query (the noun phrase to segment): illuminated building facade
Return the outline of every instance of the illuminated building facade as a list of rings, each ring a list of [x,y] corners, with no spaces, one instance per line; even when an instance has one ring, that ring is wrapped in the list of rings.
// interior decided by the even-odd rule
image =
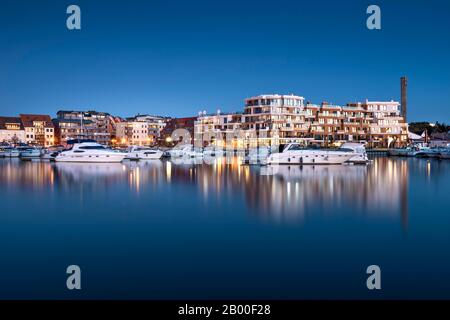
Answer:
[[[244,146],[252,147],[293,142],[305,142],[326,145],[337,145],[347,141],[367,142],[368,147],[399,147],[407,144],[407,125],[401,115],[400,104],[394,101],[368,101],[356,103],[350,103],[344,106],[332,105],[325,102],[320,105],[304,103],[304,97],[293,95],[280,95],[274,94],[257,96],[246,99],[243,113],[233,117],[232,114],[200,115],[195,126],[196,139],[210,142],[211,135],[225,137],[232,130]]]
[[[25,142],[28,144],[36,145],[44,147],[48,147],[54,145],[55,141],[55,128],[50,116],[46,115],[21,114],[20,117],[25,133]]]
[[[18,143],[25,143],[26,137],[25,131],[20,118],[18,117],[0,117],[0,143],[11,143],[15,144]]]

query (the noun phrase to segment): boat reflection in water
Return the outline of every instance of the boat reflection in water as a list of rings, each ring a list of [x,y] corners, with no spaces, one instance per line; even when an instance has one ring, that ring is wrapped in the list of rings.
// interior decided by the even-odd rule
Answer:
[[[211,165],[202,164],[201,158],[179,163],[167,161],[108,163],[68,163],[22,162],[11,160],[1,162],[0,176],[8,185],[43,191],[56,189],[60,192],[72,192],[76,190],[93,191],[118,189],[125,190],[127,194],[139,194],[143,189],[167,186],[171,184],[184,185],[198,194],[199,201],[218,204],[245,201],[248,213],[278,220],[297,220],[309,215],[329,215],[348,214],[381,215],[396,218],[400,215],[401,221],[406,225],[408,213],[408,162],[393,160],[389,158],[377,158],[372,165],[366,166],[351,165],[337,166],[268,166],[258,167],[241,165],[240,159],[236,158],[226,162],[219,158]],[[430,169],[427,164],[423,172],[429,175]],[[179,200],[183,201],[183,195],[178,194]]]
[[[219,160],[213,166],[200,166],[190,165],[177,166],[171,165],[169,178],[173,181],[196,184],[207,201],[221,201],[234,199],[238,200],[240,196],[244,196],[249,210],[252,214],[269,217],[278,220],[297,220],[307,215],[322,214],[331,216],[341,214],[355,214],[389,216],[396,219],[400,216],[401,221],[406,225],[408,214],[408,162],[394,161],[387,158],[377,158],[373,165],[367,166],[354,165],[306,166],[265,166],[259,167],[239,165],[239,159],[228,164]]]
[[[259,179],[258,186],[250,184],[248,190],[255,191],[247,193],[248,201],[256,208],[258,213],[289,218],[294,218],[314,214],[323,214],[327,215],[348,214],[380,215],[396,217],[400,214],[403,222],[407,223],[408,209],[407,199],[408,171],[408,162],[395,162],[385,158],[378,158],[373,165],[315,166],[269,166],[261,168],[260,173],[265,178]]]

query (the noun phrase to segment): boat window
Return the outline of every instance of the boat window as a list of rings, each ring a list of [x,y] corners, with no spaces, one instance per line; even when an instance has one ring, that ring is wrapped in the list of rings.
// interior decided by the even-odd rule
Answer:
[[[354,150],[349,148],[339,148],[338,151],[347,152],[354,152]]]
[[[296,144],[294,144],[290,146],[288,150],[290,151],[295,150],[303,150],[304,148],[303,146]]]
[[[75,150],[74,153],[83,153],[86,151],[79,150]]]
[[[106,148],[102,146],[82,146],[80,147],[79,148],[79,149],[88,150],[103,150]]]

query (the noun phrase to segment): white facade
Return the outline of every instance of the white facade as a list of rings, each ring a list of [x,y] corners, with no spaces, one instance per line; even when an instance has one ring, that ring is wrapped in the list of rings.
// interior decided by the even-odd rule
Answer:
[[[149,134],[149,127],[148,123],[141,121],[129,121],[125,122],[117,123],[116,128],[116,136],[118,144],[127,145],[140,145],[140,146],[152,144],[153,138]]]
[[[135,121],[140,122],[146,122],[148,126],[148,132],[149,138],[151,143],[156,143],[157,139],[161,136],[161,132],[166,125],[166,121],[167,120],[162,117],[158,116],[146,115],[137,115],[134,119]]]
[[[25,134],[25,130],[21,129],[3,129],[5,130],[0,130],[0,143],[3,142],[9,142],[7,143],[16,142],[26,143]]]

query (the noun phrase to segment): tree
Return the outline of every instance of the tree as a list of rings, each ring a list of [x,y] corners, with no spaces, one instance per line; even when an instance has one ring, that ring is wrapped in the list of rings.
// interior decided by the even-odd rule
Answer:
[[[446,133],[450,131],[450,125],[443,123],[436,122],[434,125],[429,123],[430,122],[411,122],[413,123],[409,123],[409,131],[419,135],[423,133],[426,130],[428,134],[437,133]]]

